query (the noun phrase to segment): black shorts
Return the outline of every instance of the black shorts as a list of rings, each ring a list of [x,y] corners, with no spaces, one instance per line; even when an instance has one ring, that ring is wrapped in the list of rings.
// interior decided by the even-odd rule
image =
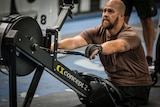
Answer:
[[[122,106],[125,107],[136,107],[142,105],[146,105],[148,103],[150,90],[151,86],[117,86],[118,90],[120,91],[122,95],[123,101],[117,101],[117,104]]]
[[[130,15],[132,11],[133,7],[135,7],[139,17],[143,19],[149,17],[151,17],[157,15],[157,8],[155,4],[155,0],[122,0],[124,3],[126,7],[125,17],[126,16],[130,16]]]

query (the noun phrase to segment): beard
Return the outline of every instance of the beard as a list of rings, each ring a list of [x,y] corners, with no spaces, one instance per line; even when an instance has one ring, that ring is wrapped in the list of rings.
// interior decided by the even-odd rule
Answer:
[[[102,22],[102,27],[105,29],[109,29],[110,30],[111,29],[118,24],[118,16],[112,24],[109,20],[107,20],[108,22],[107,24],[103,19]]]

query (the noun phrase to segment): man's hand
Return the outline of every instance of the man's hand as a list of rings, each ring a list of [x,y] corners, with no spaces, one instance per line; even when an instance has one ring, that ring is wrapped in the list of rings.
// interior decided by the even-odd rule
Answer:
[[[51,43],[50,48],[51,51],[55,50],[54,49],[54,43]]]
[[[96,55],[102,52],[102,46],[97,44],[89,44],[85,50],[85,56],[90,59],[94,59],[95,55]]]

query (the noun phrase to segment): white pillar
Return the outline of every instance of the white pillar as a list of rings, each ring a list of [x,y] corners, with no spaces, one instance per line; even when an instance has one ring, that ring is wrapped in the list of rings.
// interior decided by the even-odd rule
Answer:
[[[37,20],[41,27],[43,31],[43,32],[45,36],[45,31],[47,27],[51,27],[51,28],[53,27],[56,20],[58,16],[58,10],[59,6],[58,4],[58,0],[40,0],[39,5],[38,15]]]
[[[0,16],[5,15],[10,13],[10,5],[11,1],[9,0],[1,0],[0,3]]]
[[[91,7],[90,8],[91,0],[81,0],[80,3],[80,12],[89,12]]]
[[[103,9],[105,5],[108,0],[100,0],[100,9]]]

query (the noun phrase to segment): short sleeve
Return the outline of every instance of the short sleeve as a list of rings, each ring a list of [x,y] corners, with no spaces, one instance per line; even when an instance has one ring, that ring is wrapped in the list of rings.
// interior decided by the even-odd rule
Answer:
[[[98,38],[99,38],[100,34],[99,36],[99,32],[100,26],[95,26],[97,27],[90,28],[86,30],[79,34],[87,41],[88,44],[96,43]]]
[[[124,39],[126,42],[127,40],[127,42],[130,46],[131,49],[137,48],[141,42],[141,40],[137,32],[132,28],[128,28],[127,30],[121,32],[118,37],[120,39]]]

